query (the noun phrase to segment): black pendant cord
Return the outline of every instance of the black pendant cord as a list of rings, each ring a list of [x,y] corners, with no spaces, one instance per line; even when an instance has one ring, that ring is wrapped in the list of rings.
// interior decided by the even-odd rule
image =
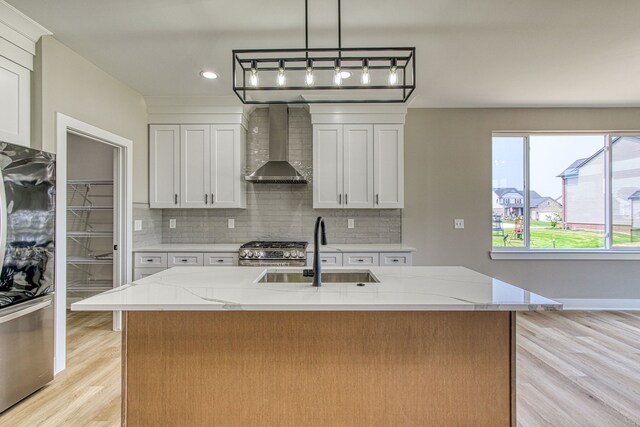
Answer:
[[[308,0],[305,0],[305,56],[307,60],[308,58],[309,53],[308,51],[309,47],[308,38]]]
[[[338,48],[339,58],[341,58],[341,0],[338,0]]]

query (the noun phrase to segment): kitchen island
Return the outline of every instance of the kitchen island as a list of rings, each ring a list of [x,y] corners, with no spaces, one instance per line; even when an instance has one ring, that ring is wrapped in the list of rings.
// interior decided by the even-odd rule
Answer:
[[[380,282],[328,283],[317,289],[306,283],[263,283],[265,272],[294,272],[302,269],[253,267],[177,267],[71,305],[74,311],[124,310],[123,347],[123,425],[266,425],[281,426],[324,425],[515,425],[515,311],[562,309],[561,304],[461,267],[375,267],[367,270]]]

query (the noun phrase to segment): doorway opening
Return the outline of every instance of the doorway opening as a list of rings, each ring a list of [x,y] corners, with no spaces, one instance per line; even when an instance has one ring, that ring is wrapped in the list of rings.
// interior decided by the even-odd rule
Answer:
[[[119,261],[115,250],[120,242],[114,230],[117,226],[118,216],[114,214],[115,202],[119,199],[118,186],[113,183],[118,159],[115,146],[70,132],[67,136],[67,232],[66,236],[67,254],[67,308],[75,302],[121,285],[117,272]]]
[[[132,141],[58,112],[57,116],[56,147],[57,156],[56,179],[55,314],[54,342],[55,352],[54,365],[56,374],[65,369],[67,352],[67,309],[73,302],[125,284],[131,281],[132,211]],[[121,330],[121,312],[113,312],[111,325],[113,330]],[[70,325],[76,330],[76,325]]]

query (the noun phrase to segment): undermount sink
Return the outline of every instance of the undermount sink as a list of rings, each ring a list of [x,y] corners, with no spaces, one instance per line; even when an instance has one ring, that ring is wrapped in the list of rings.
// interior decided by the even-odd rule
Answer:
[[[322,283],[345,283],[349,284],[368,283],[379,283],[379,281],[371,271],[367,270],[333,270],[322,272]],[[282,270],[268,270],[256,281],[259,283],[312,283],[312,277],[305,277],[301,270],[284,271]]]

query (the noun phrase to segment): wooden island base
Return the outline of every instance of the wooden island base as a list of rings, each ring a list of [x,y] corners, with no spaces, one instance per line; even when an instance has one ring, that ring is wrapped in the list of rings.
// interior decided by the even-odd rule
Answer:
[[[515,421],[514,325],[515,313],[490,311],[480,312],[291,312],[211,311],[166,312],[126,312],[123,334],[123,425],[136,426],[420,426],[466,425],[509,426]]]

